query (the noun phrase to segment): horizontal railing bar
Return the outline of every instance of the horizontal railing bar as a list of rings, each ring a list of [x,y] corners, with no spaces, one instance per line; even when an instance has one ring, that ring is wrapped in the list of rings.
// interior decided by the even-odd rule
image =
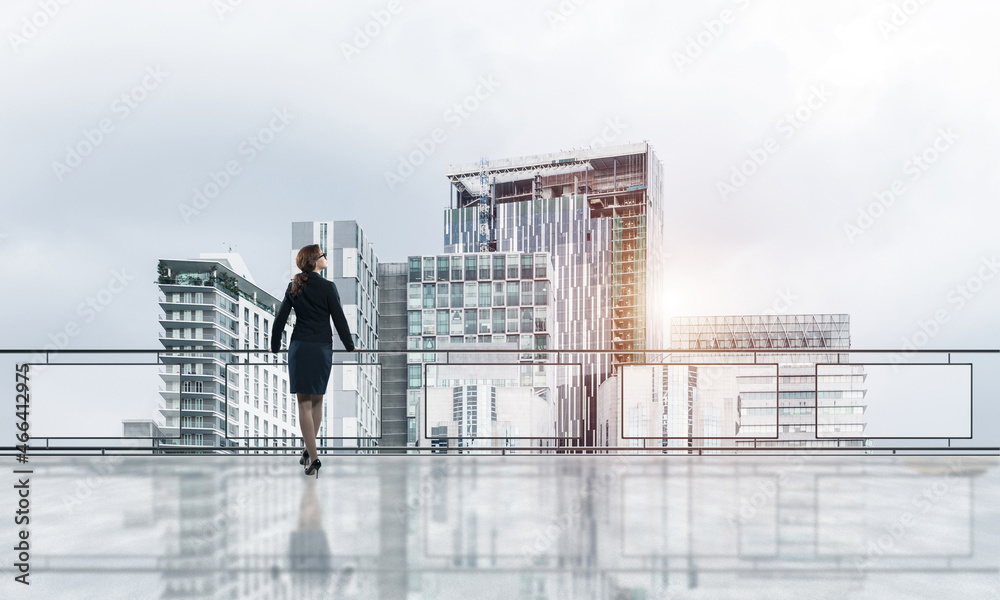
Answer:
[[[767,452],[796,450],[809,452],[818,451],[830,452],[843,451],[855,452],[957,450],[983,452],[1000,452],[1000,446],[818,446],[814,447],[798,446],[771,446],[754,448],[750,446],[659,446],[642,448],[631,446],[516,446],[510,447],[476,446],[353,446],[336,448],[322,447],[319,451],[329,453],[356,453],[373,454],[385,450],[403,450],[407,451],[456,454],[460,451],[491,452],[497,453],[514,451],[519,454],[546,452],[561,452],[600,451],[607,450],[656,453],[669,452],[691,454],[705,453],[709,456],[718,450],[763,451]],[[294,455],[302,451],[302,447],[257,447],[223,448],[211,446],[183,448],[168,446],[147,446],[140,448],[88,446],[55,446],[47,448],[29,448],[28,456],[51,455],[57,450],[99,450],[112,449],[116,451],[141,452],[155,451],[171,454],[198,454],[206,451],[215,456],[233,456],[240,454],[263,453],[258,455]],[[0,455],[21,453],[11,446],[2,446],[0,450]]]
[[[784,354],[793,353],[816,354],[855,354],[860,353],[919,354],[943,354],[950,353],[963,354],[1000,353],[1000,349],[840,349],[818,348],[756,349],[675,349],[653,350],[629,350],[551,349],[453,349],[442,349],[383,350],[379,349],[333,350],[337,354],[428,354],[432,353],[449,354],[476,353],[503,354],[663,354],[688,353],[737,354]],[[187,350],[165,349],[0,349],[0,354],[125,354],[162,354],[170,356],[195,353],[220,354],[266,354],[271,353],[269,349],[222,349],[201,348]],[[287,348],[277,351],[278,355],[287,353]],[[192,357],[176,356],[180,358],[200,358]]]

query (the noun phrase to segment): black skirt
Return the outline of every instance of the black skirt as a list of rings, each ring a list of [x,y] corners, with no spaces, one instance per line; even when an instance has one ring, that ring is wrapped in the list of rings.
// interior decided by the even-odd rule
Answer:
[[[288,347],[289,387],[291,393],[318,394],[325,394],[332,369],[332,342],[307,342],[296,340],[291,340]]]

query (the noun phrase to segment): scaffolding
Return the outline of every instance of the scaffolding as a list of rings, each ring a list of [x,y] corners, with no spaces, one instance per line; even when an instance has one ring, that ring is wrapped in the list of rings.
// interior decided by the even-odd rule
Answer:
[[[646,350],[646,254],[646,216],[638,206],[617,207],[613,217],[612,266],[612,341],[615,352],[614,361],[616,365],[646,362],[642,351]],[[634,354],[627,351],[641,351]]]

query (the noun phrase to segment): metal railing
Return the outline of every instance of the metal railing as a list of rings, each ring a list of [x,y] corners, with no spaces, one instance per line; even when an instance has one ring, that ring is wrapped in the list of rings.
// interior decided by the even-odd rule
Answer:
[[[588,365],[615,354],[615,350],[493,349],[451,347],[446,349],[380,350],[341,351],[337,354],[356,356],[356,361],[334,365],[383,368],[380,357],[435,354],[435,362],[405,362],[400,369],[421,365],[420,445],[378,445],[384,438],[381,430],[370,436],[325,436],[318,439],[354,442],[353,446],[322,446],[326,454],[475,454],[522,455],[599,454],[676,455],[817,453],[822,455],[841,454],[949,454],[1000,455],[1000,447],[993,438],[975,435],[975,392],[972,362],[956,362],[957,356],[991,360],[1000,359],[1000,349],[925,349],[749,348],[634,350],[629,354],[644,355],[648,362],[618,365],[610,375],[618,375],[616,402],[619,432],[597,444],[595,416],[600,403],[595,383],[585,396],[582,384]],[[969,367],[969,435],[952,434],[908,436],[820,435],[820,368],[849,365],[929,367],[943,365]],[[690,426],[687,435],[627,435],[624,380],[631,367],[774,367],[775,430],[767,435],[695,435]],[[562,434],[518,436],[509,432],[491,436],[469,434],[454,424],[461,419],[439,419],[430,423],[428,388],[454,392],[455,386],[429,385],[429,372],[443,367],[509,369],[521,367],[573,369],[577,374],[548,378],[545,387],[554,388],[557,378],[564,387],[577,385],[578,399],[566,392],[559,400],[563,409],[566,402],[576,402],[577,430],[563,429]],[[214,376],[224,381],[207,401],[219,405],[211,409],[185,408],[183,394],[209,394],[183,390],[184,373],[169,374],[179,380],[176,390],[151,389],[152,395],[177,394],[169,422],[186,423],[184,417],[210,410],[219,413],[222,424],[214,434],[232,446],[184,444],[185,426],[169,427],[170,435],[132,436],[30,436],[29,453],[39,455],[90,454],[184,454],[207,453],[256,454],[292,454],[302,449],[294,422],[288,435],[230,436],[244,425],[230,415],[229,377]],[[0,356],[28,366],[28,376],[42,366],[159,366],[200,362],[220,354],[228,368],[248,365],[283,366],[283,361],[251,362],[252,355],[271,354],[266,349],[0,349]],[[797,354],[826,359],[782,362],[783,367],[811,368],[813,385],[811,412],[814,418],[812,436],[789,439],[781,435],[778,405],[780,369],[776,359]],[[102,362],[89,359],[100,356],[141,356],[140,362]],[[889,356],[889,361],[851,362],[851,356]],[[18,453],[18,444],[0,445],[0,454]],[[376,423],[381,423],[385,408],[380,401]],[[915,357],[937,358],[931,362],[913,362]],[[985,399],[995,402],[997,393],[992,389]],[[432,427],[450,427],[450,431],[431,432]],[[481,357],[495,360],[471,362],[468,357]],[[455,355],[465,355],[465,361],[454,362]],[[509,355],[510,362],[494,361]],[[120,421],[140,422],[131,417]],[[211,428],[198,427],[198,434]],[[719,362],[721,356],[734,361]]]

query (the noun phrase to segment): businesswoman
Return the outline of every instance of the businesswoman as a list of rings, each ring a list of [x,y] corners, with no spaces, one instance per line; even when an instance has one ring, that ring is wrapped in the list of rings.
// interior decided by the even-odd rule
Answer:
[[[317,244],[300,248],[296,258],[296,265],[303,272],[296,274],[287,288],[271,332],[271,352],[276,353],[280,348],[281,336],[291,309],[295,310],[296,320],[288,347],[289,390],[297,396],[299,422],[305,447],[299,464],[306,465],[305,475],[317,475],[321,465],[316,446],[316,440],[322,417],[322,403],[332,369],[332,341],[331,318],[344,347],[349,351],[356,350],[335,283],[324,279],[318,272],[328,266],[326,255]]]

